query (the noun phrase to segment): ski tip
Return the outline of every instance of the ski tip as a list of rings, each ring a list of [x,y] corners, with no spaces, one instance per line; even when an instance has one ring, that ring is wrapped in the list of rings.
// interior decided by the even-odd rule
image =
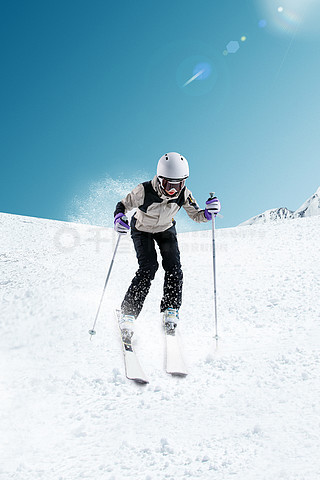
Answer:
[[[126,377],[130,380],[131,380],[140,385],[145,385],[149,384],[149,380],[148,380],[145,378],[138,378]]]
[[[187,376],[188,374],[188,372],[181,372],[167,371],[168,374],[170,374],[175,377],[179,377],[183,378]]]

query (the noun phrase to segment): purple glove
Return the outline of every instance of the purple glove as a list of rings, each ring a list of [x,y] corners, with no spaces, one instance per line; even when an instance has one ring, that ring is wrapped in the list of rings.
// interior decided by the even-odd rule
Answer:
[[[128,233],[130,229],[130,226],[129,226],[127,217],[122,213],[120,211],[114,218],[114,228],[116,232],[122,235],[124,235]]]
[[[212,215],[216,215],[215,216],[220,212],[221,207],[219,199],[216,197],[212,197],[214,198],[209,198],[206,203],[206,208],[204,212],[205,216],[207,219],[208,220],[212,220]]]

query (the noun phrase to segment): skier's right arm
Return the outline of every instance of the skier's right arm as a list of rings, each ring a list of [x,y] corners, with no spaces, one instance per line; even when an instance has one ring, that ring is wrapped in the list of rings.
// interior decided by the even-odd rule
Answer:
[[[138,207],[144,203],[144,198],[145,194],[144,192],[144,188],[142,184],[140,184],[136,187],[129,193],[121,201],[117,203],[115,213],[114,211],[114,215],[115,217],[118,213],[122,213],[125,214],[129,211],[133,209]]]
[[[128,232],[130,228],[128,224],[127,218],[125,215],[126,213],[134,208],[136,208],[143,204],[145,195],[143,186],[144,185],[140,184],[132,190],[124,199],[117,203],[116,208],[114,214],[114,227],[117,232],[121,234],[124,234]]]

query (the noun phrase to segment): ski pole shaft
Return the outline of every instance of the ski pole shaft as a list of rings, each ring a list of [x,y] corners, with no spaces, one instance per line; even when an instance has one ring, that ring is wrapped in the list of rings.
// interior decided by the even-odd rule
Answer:
[[[92,329],[88,331],[90,335],[90,341],[92,338],[92,336],[96,334],[95,328],[96,324],[99,314],[102,303],[106,289],[109,280],[115,257],[118,247],[121,235],[119,233],[118,237],[114,251],[113,255],[108,272],[105,283],[101,298]]]
[[[216,341],[216,348],[218,345],[218,330],[217,311],[217,299],[216,290],[217,292],[216,285],[216,265],[215,258],[216,260],[215,249],[215,216],[216,215],[212,214],[212,240],[213,262],[213,269],[214,291],[214,305],[215,327],[215,335],[214,337]],[[214,192],[210,192],[210,197],[214,199]]]

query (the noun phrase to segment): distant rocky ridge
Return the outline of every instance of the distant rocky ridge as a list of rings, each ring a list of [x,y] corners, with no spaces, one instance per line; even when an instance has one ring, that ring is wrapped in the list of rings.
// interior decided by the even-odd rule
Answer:
[[[309,198],[295,211],[290,210],[286,207],[282,207],[268,210],[263,213],[253,217],[244,222],[240,223],[239,226],[258,224],[296,218],[302,218],[311,216],[320,215],[320,186],[315,193]]]

